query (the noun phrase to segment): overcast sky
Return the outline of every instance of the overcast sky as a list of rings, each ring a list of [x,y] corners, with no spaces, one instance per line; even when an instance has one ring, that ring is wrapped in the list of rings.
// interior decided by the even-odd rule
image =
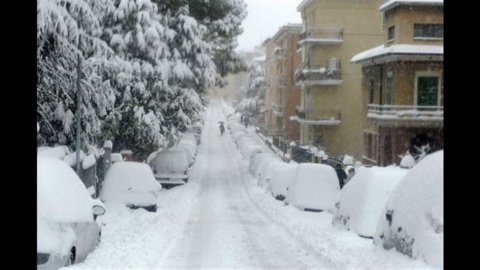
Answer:
[[[300,13],[295,9],[303,0],[244,0],[248,6],[247,8],[248,14],[242,25],[244,31],[238,39],[239,45],[236,51],[251,51],[256,46],[261,44],[265,39],[274,35],[280,27],[288,23],[301,23]]]

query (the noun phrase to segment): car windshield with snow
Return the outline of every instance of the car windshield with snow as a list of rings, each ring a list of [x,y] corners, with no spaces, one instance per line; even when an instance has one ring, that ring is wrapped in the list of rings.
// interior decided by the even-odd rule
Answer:
[[[157,182],[150,167],[146,164],[137,162],[126,161],[124,162],[117,162],[110,167],[105,177],[100,194],[100,199],[106,203],[121,203],[132,209],[142,208],[148,211],[156,212],[157,208],[157,199],[162,188],[161,184]]]

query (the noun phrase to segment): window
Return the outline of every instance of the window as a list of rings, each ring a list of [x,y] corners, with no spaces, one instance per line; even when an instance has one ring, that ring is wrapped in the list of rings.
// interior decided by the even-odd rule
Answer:
[[[372,162],[376,163],[377,161],[377,141],[378,135],[373,133],[368,132],[364,132],[364,157]]]
[[[314,27],[314,13],[312,13],[308,15],[306,21],[306,29],[307,31],[311,31]]]
[[[385,104],[389,105],[393,103],[393,93],[394,89],[393,84],[393,75],[389,75],[391,76],[387,76],[386,81],[386,95]]]
[[[395,26],[391,26],[388,28],[387,41],[391,41],[394,40],[395,36]]]
[[[414,38],[437,38],[442,39],[443,37],[443,24],[414,24]]]
[[[416,77],[416,104],[420,106],[437,106],[439,102],[439,94],[440,76],[436,74],[423,73],[419,72]]]
[[[374,87],[375,81],[372,79],[370,79],[369,82],[369,104],[373,104],[374,102]]]

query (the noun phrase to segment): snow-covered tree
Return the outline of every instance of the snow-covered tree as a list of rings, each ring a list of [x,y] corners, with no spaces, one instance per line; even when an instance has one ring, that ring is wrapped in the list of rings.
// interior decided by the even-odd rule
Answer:
[[[259,115],[260,108],[263,104],[265,96],[265,81],[264,68],[260,63],[256,62],[252,62],[249,66],[248,71],[248,88],[245,96],[236,108],[239,111],[245,114],[250,115]]]
[[[37,6],[37,113],[41,127],[39,133],[42,141],[48,144],[64,144],[74,146],[76,118],[74,116],[78,103],[81,107],[82,115],[81,121],[84,132],[82,139],[84,145],[92,143],[95,136],[100,133],[101,122],[98,118],[98,113],[105,110],[105,106],[109,106],[107,96],[110,91],[102,91],[108,86],[99,81],[90,71],[88,65],[82,65],[81,78],[81,84],[82,94],[79,101],[76,100],[77,89],[76,85],[77,75],[76,68],[79,56],[82,63],[91,58],[111,55],[113,52],[108,45],[99,38],[101,27],[93,8],[100,9],[96,1],[78,0],[38,0]],[[96,87],[99,83],[103,87]]]
[[[242,58],[238,56],[234,50],[238,45],[237,38],[243,31],[241,24],[246,17],[246,5],[243,0],[154,0],[158,3],[160,11],[173,13],[186,6],[189,6],[189,14],[198,21],[198,23],[204,25],[207,29],[204,40],[208,41],[211,45],[212,50],[211,52],[212,58],[216,66],[218,72],[222,77],[228,74],[246,70],[246,66]],[[217,80],[218,83],[222,83],[222,80]]]

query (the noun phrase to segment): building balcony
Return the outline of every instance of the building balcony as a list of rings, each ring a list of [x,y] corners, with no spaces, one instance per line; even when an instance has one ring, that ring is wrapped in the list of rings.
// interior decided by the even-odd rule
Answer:
[[[285,60],[287,57],[286,50],[280,47],[276,47],[274,50],[273,54],[273,58],[278,61],[281,60]]]
[[[298,44],[298,49],[304,46],[311,45],[338,45],[342,44],[344,40],[343,35],[343,28],[332,27],[328,28],[324,27],[325,28],[318,28],[308,29],[300,34],[300,40]]]
[[[297,86],[305,86],[328,85],[338,85],[342,84],[341,64],[339,59],[333,58],[328,60],[326,66],[309,66],[299,67],[295,72],[295,81]]]
[[[383,126],[396,127],[394,126],[413,127],[443,127],[443,106],[427,106],[405,105],[387,105],[369,104],[367,117],[370,122]]]
[[[303,109],[299,107],[296,107],[296,115],[290,117],[290,120],[299,122],[301,124],[311,125],[328,126],[335,126],[340,125],[341,121],[341,112],[338,110],[316,109]]]

